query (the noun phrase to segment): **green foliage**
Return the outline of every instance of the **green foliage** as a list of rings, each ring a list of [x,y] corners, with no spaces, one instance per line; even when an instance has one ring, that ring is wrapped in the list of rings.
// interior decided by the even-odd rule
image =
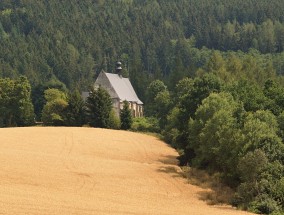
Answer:
[[[46,99],[45,101],[44,94],[45,90],[53,88],[53,89],[57,89],[61,91],[66,92],[67,90],[66,85],[61,82],[53,75],[50,79],[50,80],[43,84],[39,84],[37,85],[32,88],[32,101],[34,105],[35,110],[36,118],[38,121],[41,120],[42,115],[42,111],[45,104],[46,104]]]
[[[158,108],[156,104],[153,102],[159,93],[161,93],[167,90],[167,88],[165,84],[160,80],[156,80],[152,82],[151,82],[147,88],[146,95],[146,114],[149,116],[157,116],[158,112],[157,108]]]
[[[284,31],[282,8],[284,4],[281,0],[266,1],[262,0],[256,5],[254,1],[235,1],[221,0],[213,3],[207,0],[197,1],[190,1],[186,0],[162,2],[158,1],[152,1],[141,2],[136,0],[126,1],[68,1],[64,0],[60,2],[54,0],[46,1],[0,1],[0,44],[1,50],[0,77],[16,78],[21,74],[25,75],[33,86],[50,82],[62,83],[70,89],[78,88],[85,91],[93,80],[94,72],[103,69],[112,73],[114,62],[120,58],[125,66],[124,70],[130,77],[139,96],[144,100],[145,90],[145,85],[157,78],[167,82],[170,90],[174,89],[177,82],[185,77],[195,77],[197,70],[214,73],[224,80],[229,81],[245,76],[256,80],[261,83],[276,72],[282,75],[284,63],[283,49],[284,43],[283,35]],[[36,113],[39,117],[43,106],[41,102],[36,102]],[[237,51],[230,53],[226,51]]]
[[[178,101],[182,99],[184,97],[188,95],[191,91],[193,87],[194,81],[192,79],[188,78],[184,78],[178,82],[175,89],[175,94],[176,98],[173,98]]]
[[[281,210],[281,206],[280,208],[279,203],[272,198],[266,195],[263,195],[259,197],[254,201],[249,204],[248,210],[255,213],[264,214],[270,214],[273,212],[280,212]]]
[[[282,203],[282,207],[283,206],[284,198],[284,177],[282,176],[276,183],[274,191],[274,195],[278,201]]]
[[[113,108],[110,113],[109,120],[110,127],[108,128],[119,130],[121,127],[121,123],[120,119],[115,112]]]
[[[229,80],[233,77],[228,71],[227,73],[226,67],[226,63],[221,54],[219,53],[221,52],[214,51],[211,56],[206,65],[205,68],[207,72],[212,73],[216,75],[220,78],[225,81],[231,81]]]
[[[281,188],[281,179],[284,173],[283,159],[284,145],[281,141],[276,132],[278,129],[278,125],[275,117],[270,111],[257,111],[256,113],[250,114],[246,117],[243,129],[244,137],[243,148],[241,152],[242,159],[241,157],[238,167],[242,182],[238,188],[238,205],[242,205],[250,210],[259,213],[263,213],[267,214],[282,210],[283,200],[281,197],[284,193],[277,187]]]
[[[177,128],[179,124],[180,123],[178,118],[180,113],[179,114],[180,109],[176,107],[172,109],[167,116],[167,122],[165,126],[165,128],[162,133],[166,142],[171,144],[173,147],[179,149],[183,147],[180,144],[178,139],[180,135],[181,135],[179,130]]]
[[[193,79],[186,78],[179,82],[173,94],[169,95],[175,105],[168,113],[166,122],[162,133],[166,141],[182,152],[179,160],[182,165],[189,165],[208,170],[212,173],[219,173],[221,179],[230,186],[237,190],[233,203],[237,206],[257,213],[274,214],[281,214],[283,210],[283,193],[282,186],[284,170],[284,145],[282,141],[283,135],[283,121],[281,101],[281,86],[274,81],[266,81],[264,85],[256,84],[255,79],[247,80],[246,74],[244,80],[238,80],[237,75],[223,84],[220,79],[227,80],[219,73],[221,65],[215,65],[211,62],[209,74],[202,75]],[[236,62],[229,67],[237,74],[241,73],[242,68]],[[227,62],[221,69],[227,68]],[[218,52],[215,57],[220,57]]]
[[[264,94],[271,100],[270,105],[270,107],[269,107],[274,114],[279,115],[283,109],[284,107],[284,89],[281,85],[270,79],[265,82],[264,89]]]
[[[190,118],[194,118],[194,114],[196,110],[201,103],[203,99],[207,97],[210,93],[215,92],[219,92],[221,89],[222,83],[220,79],[216,76],[211,73],[210,74],[206,74],[199,78],[195,78],[192,85],[189,81],[188,84],[191,85],[190,90],[183,95],[181,95],[181,99],[177,100],[177,106],[179,110],[178,113],[178,119],[179,123],[178,123],[176,128],[180,131],[180,135],[177,139],[182,148],[186,148],[188,136],[188,122]],[[193,151],[189,148],[190,153]],[[185,153],[186,156],[189,153]]]
[[[277,121],[279,125],[279,129],[278,133],[281,138],[282,138],[282,143],[284,140],[284,112],[283,112],[278,116]]]
[[[192,161],[196,166],[208,168],[212,170],[225,172],[228,175],[233,175],[234,171],[230,168],[236,165],[238,161],[236,151],[240,150],[240,141],[243,139],[239,128],[238,127],[237,120],[234,116],[238,109],[240,108],[238,103],[236,103],[231,95],[226,93],[221,93],[219,94],[213,93],[203,100],[202,105],[200,105],[195,114],[195,119],[189,121],[188,132],[189,145],[186,147],[194,149],[196,157]]]
[[[64,125],[66,121],[64,113],[68,105],[67,98],[65,93],[57,89],[49,89],[44,91],[46,103],[44,107],[43,106],[42,116],[42,120],[45,125],[49,125],[60,126]]]
[[[276,163],[270,163],[263,151],[258,149],[253,152],[250,152],[243,157],[240,161],[238,167],[242,181],[238,188],[237,196],[239,205],[243,205],[243,207],[247,208],[251,211],[257,213],[269,214],[273,212],[276,214],[282,212],[281,203],[283,206],[283,201],[282,197],[283,193],[282,187],[283,165]]]
[[[264,93],[261,88],[257,85],[248,80],[241,80],[229,86],[229,92],[233,95],[235,99],[240,101],[243,103],[245,111],[254,111],[267,109],[269,105],[269,100],[264,94]]]
[[[147,88],[146,97],[147,98],[145,108],[145,115],[149,116],[150,117],[154,117],[158,119],[160,127],[163,129],[166,122],[166,117],[170,108],[171,104],[170,92],[168,90],[166,86],[163,82],[159,80],[154,80],[156,81],[151,82]]]
[[[180,117],[184,120],[186,120],[185,123],[191,116],[192,118],[194,114],[199,105],[201,104],[202,100],[206,98],[210,93],[215,92],[220,92],[222,84],[221,80],[216,76],[212,74],[206,74],[200,78],[195,78],[191,89],[179,102],[179,106],[182,112],[183,116]]]
[[[256,149],[256,150],[252,152],[248,152],[242,159],[241,158],[238,167],[238,169],[240,173],[240,178],[245,182],[247,181],[252,182],[256,182],[261,173],[265,168],[268,162],[268,160],[265,154],[262,150]]]
[[[132,125],[131,130],[135,131],[148,132],[152,132],[156,133],[160,131],[159,124],[158,120],[156,118],[152,117],[142,117],[138,118],[134,118],[133,121]]]
[[[68,106],[67,106],[65,111],[66,119],[66,125],[71,126],[82,126],[85,122],[85,115],[84,108],[85,104],[78,90],[77,89],[73,92],[68,94],[67,98]]]
[[[120,113],[121,127],[121,129],[126,130],[130,129],[133,121],[131,113],[131,110],[129,108],[129,103],[126,101],[124,101],[123,104],[123,108]]]
[[[31,101],[31,87],[26,77],[20,76],[17,80],[5,79],[0,79],[0,125],[5,127],[16,126],[23,126],[32,125],[34,122],[34,112],[33,105]]]
[[[112,101],[107,91],[100,87],[97,89],[92,89],[88,98],[87,97],[86,106],[87,122],[93,127],[107,128],[111,128],[111,124],[110,120],[112,108]]]
[[[278,126],[276,127],[271,126],[272,122],[275,124],[276,120],[274,115],[269,112],[261,112],[264,114],[250,114],[246,117],[243,129],[244,138],[244,142],[243,151],[244,153],[258,149],[262,149],[270,161],[283,160],[284,145],[280,139],[277,134],[277,130]],[[265,117],[262,116],[266,114],[269,116],[268,121],[265,121]],[[261,119],[258,117],[261,116]]]
[[[22,76],[20,76],[15,82],[15,87],[16,99],[14,104],[12,105],[16,105],[18,108],[16,115],[15,113],[16,120],[16,124],[19,126],[33,125],[34,123],[34,116],[35,118],[34,112],[34,108],[31,99],[31,87],[29,82],[26,77]]]

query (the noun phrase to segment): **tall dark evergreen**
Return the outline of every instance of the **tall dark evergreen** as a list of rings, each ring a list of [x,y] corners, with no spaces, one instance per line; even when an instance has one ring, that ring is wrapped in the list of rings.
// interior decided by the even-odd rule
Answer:
[[[129,107],[129,103],[126,101],[124,101],[123,104],[123,108],[120,113],[121,127],[121,129],[126,130],[130,129],[133,121],[132,119],[132,115],[131,111]]]
[[[86,119],[90,126],[95,127],[105,128],[109,128],[111,127],[110,120],[112,108],[112,101],[110,96],[107,91],[100,87],[97,89],[92,89],[88,98],[87,97],[86,106]]]
[[[85,115],[84,108],[85,104],[79,91],[77,89],[73,92],[70,92],[67,97],[68,105],[65,111],[66,115],[66,125],[71,126],[82,126],[85,122]]]

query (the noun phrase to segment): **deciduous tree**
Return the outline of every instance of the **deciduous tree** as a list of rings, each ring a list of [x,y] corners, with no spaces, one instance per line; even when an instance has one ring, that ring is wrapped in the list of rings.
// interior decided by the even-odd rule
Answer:
[[[46,103],[44,107],[43,106],[42,116],[42,120],[44,124],[49,125],[61,126],[65,124],[66,121],[64,113],[65,110],[68,105],[67,98],[65,93],[57,89],[47,89],[49,90],[45,90],[45,95]]]

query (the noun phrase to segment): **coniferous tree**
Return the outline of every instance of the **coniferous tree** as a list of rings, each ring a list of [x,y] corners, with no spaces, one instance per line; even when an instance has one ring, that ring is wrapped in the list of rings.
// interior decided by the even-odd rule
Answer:
[[[95,127],[106,128],[111,128],[110,121],[111,123],[110,118],[112,107],[112,101],[110,96],[107,91],[100,87],[97,89],[92,89],[88,98],[87,97],[86,106],[86,114],[87,120],[90,126]]]
[[[123,104],[123,108],[120,113],[121,125],[121,129],[126,130],[130,129],[132,124],[132,117],[131,110],[129,108],[129,103],[126,101],[124,101]]]
[[[84,102],[78,90],[76,90],[73,92],[68,94],[68,99],[67,97],[68,105],[66,109],[66,124],[69,126],[82,126],[84,123],[84,118],[85,120],[84,113]]]

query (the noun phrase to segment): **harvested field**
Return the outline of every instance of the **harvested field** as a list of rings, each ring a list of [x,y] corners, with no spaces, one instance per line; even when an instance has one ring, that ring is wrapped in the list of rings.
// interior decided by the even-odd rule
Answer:
[[[154,137],[130,132],[88,128],[52,128],[36,127],[34,128],[22,128],[0,129],[0,214],[11,215],[85,215],[114,214],[112,215],[129,214],[144,215],[148,214],[177,215],[189,214],[196,215],[240,215],[249,213],[238,211],[228,206],[210,206],[201,200],[201,196],[206,190],[189,184],[180,174],[180,169],[176,164],[176,151]]]

